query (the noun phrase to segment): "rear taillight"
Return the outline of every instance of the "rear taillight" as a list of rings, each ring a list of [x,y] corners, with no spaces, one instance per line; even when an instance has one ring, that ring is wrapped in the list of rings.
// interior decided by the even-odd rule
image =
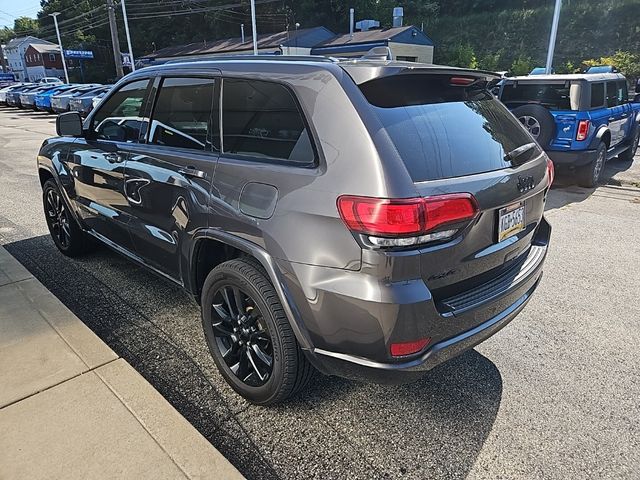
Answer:
[[[577,130],[576,139],[578,141],[582,141],[586,139],[588,135],[589,127],[590,123],[589,120],[582,120],[580,121],[579,121]]]
[[[405,247],[450,238],[460,229],[460,223],[472,220],[478,212],[477,202],[471,194],[457,193],[423,198],[397,199],[387,199],[353,196],[340,196],[337,203],[338,210],[344,222],[352,232],[367,235],[369,243],[381,247]],[[455,228],[445,228],[451,225]]]
[[[555,172],[554,165],[551,159],[547,158],[547,172],[549,180],[549,181],[548,185],[551,186],[554,180],[555,176]]]

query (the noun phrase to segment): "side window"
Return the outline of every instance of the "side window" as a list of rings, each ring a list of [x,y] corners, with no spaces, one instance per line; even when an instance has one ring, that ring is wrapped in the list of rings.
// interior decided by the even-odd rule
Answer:
[[[215,79],[185,78],[165,78],[162,83],[155,105],[150,128],[149,142],[154,144],[199,150],[211,150],[213,129],[212,125],[213,119],[212,115]]]
[[[616,82],[607,82],[606,86],[607,106],[608,108],[614,107],[618,105],[618,90]]]
[[[618,101],[619,105],[623,105],[629,101],[628,96],[628,88],[627,84],[625,80],[622,80],[617,82],[618,92]]]
[[[316,160],[309,133],[297,104],[291,91],[284,86],[276,83],[254,80],[224,79],[223,84],[222,118],[223,138],[223,149],[227,153],[283,160],[298,164],[311,164]]]
[[[599,108],[604,106],[605,94],[605,83],[591,83],[591,108]]]
[[[148,120],[142,117],[142,106],[146,93],[149,80],[145,79],[126,84],[113,94],[101,107],[93,118],[92,127],[95,138],[100,139],[134,143],[138,141],[141,131],[145,133]]]

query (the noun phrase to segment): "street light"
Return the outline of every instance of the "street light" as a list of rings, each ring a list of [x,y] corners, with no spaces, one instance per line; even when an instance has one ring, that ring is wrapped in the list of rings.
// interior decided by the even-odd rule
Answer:
[[[133,73],[135,70],[135,64],[130,36],[126,8],[125,4],[125,0],[121,0],[122,11],[123,13],[124,23],[129,53],[131,64],[131,69]]]
[[[61,56],[65,77],[66,83],[69,83],[69,80],[64,53],[57,20],[57,16],[61,13],[59,12],[55,12],[48,15],[53,17],[59,45]]]
[[[255,0],[251,0],[251,13],[252,25],[253,45],[253,49],[254,55],[258,55],[257,38],[256,18],[255,7]]]

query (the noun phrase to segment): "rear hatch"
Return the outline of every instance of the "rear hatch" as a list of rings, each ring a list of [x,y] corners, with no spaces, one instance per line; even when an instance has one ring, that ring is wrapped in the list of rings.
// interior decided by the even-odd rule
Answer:
[[[472,72],[450,73],[421,73],[413,69],[410,73],[393,75],[366,81],[359,86],[372,107],[412,178],[417,194],[422,197],[458,193],[471,193],[477,201],[478,212],[472,220],[456,226],[456,233],[446,240],[420,245],[421,275],[437,301],[462,293],[494,279],[525,260],[542,217],[550,172],[546,155],[510,112],[486,90],[487,82]]]

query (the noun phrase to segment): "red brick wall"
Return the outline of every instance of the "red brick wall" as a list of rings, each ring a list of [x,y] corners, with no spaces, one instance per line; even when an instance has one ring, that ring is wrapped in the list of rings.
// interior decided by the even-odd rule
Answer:
[[[31,45],[25,50],[25,62],[27,66],[38,66],[42,65],[46,68],[54,68],[63,69],[61,57],[59,52],[50,52],[56,58],[53,60],[50,59],[50,53],[41,53],[37,52],[35,48]]]

